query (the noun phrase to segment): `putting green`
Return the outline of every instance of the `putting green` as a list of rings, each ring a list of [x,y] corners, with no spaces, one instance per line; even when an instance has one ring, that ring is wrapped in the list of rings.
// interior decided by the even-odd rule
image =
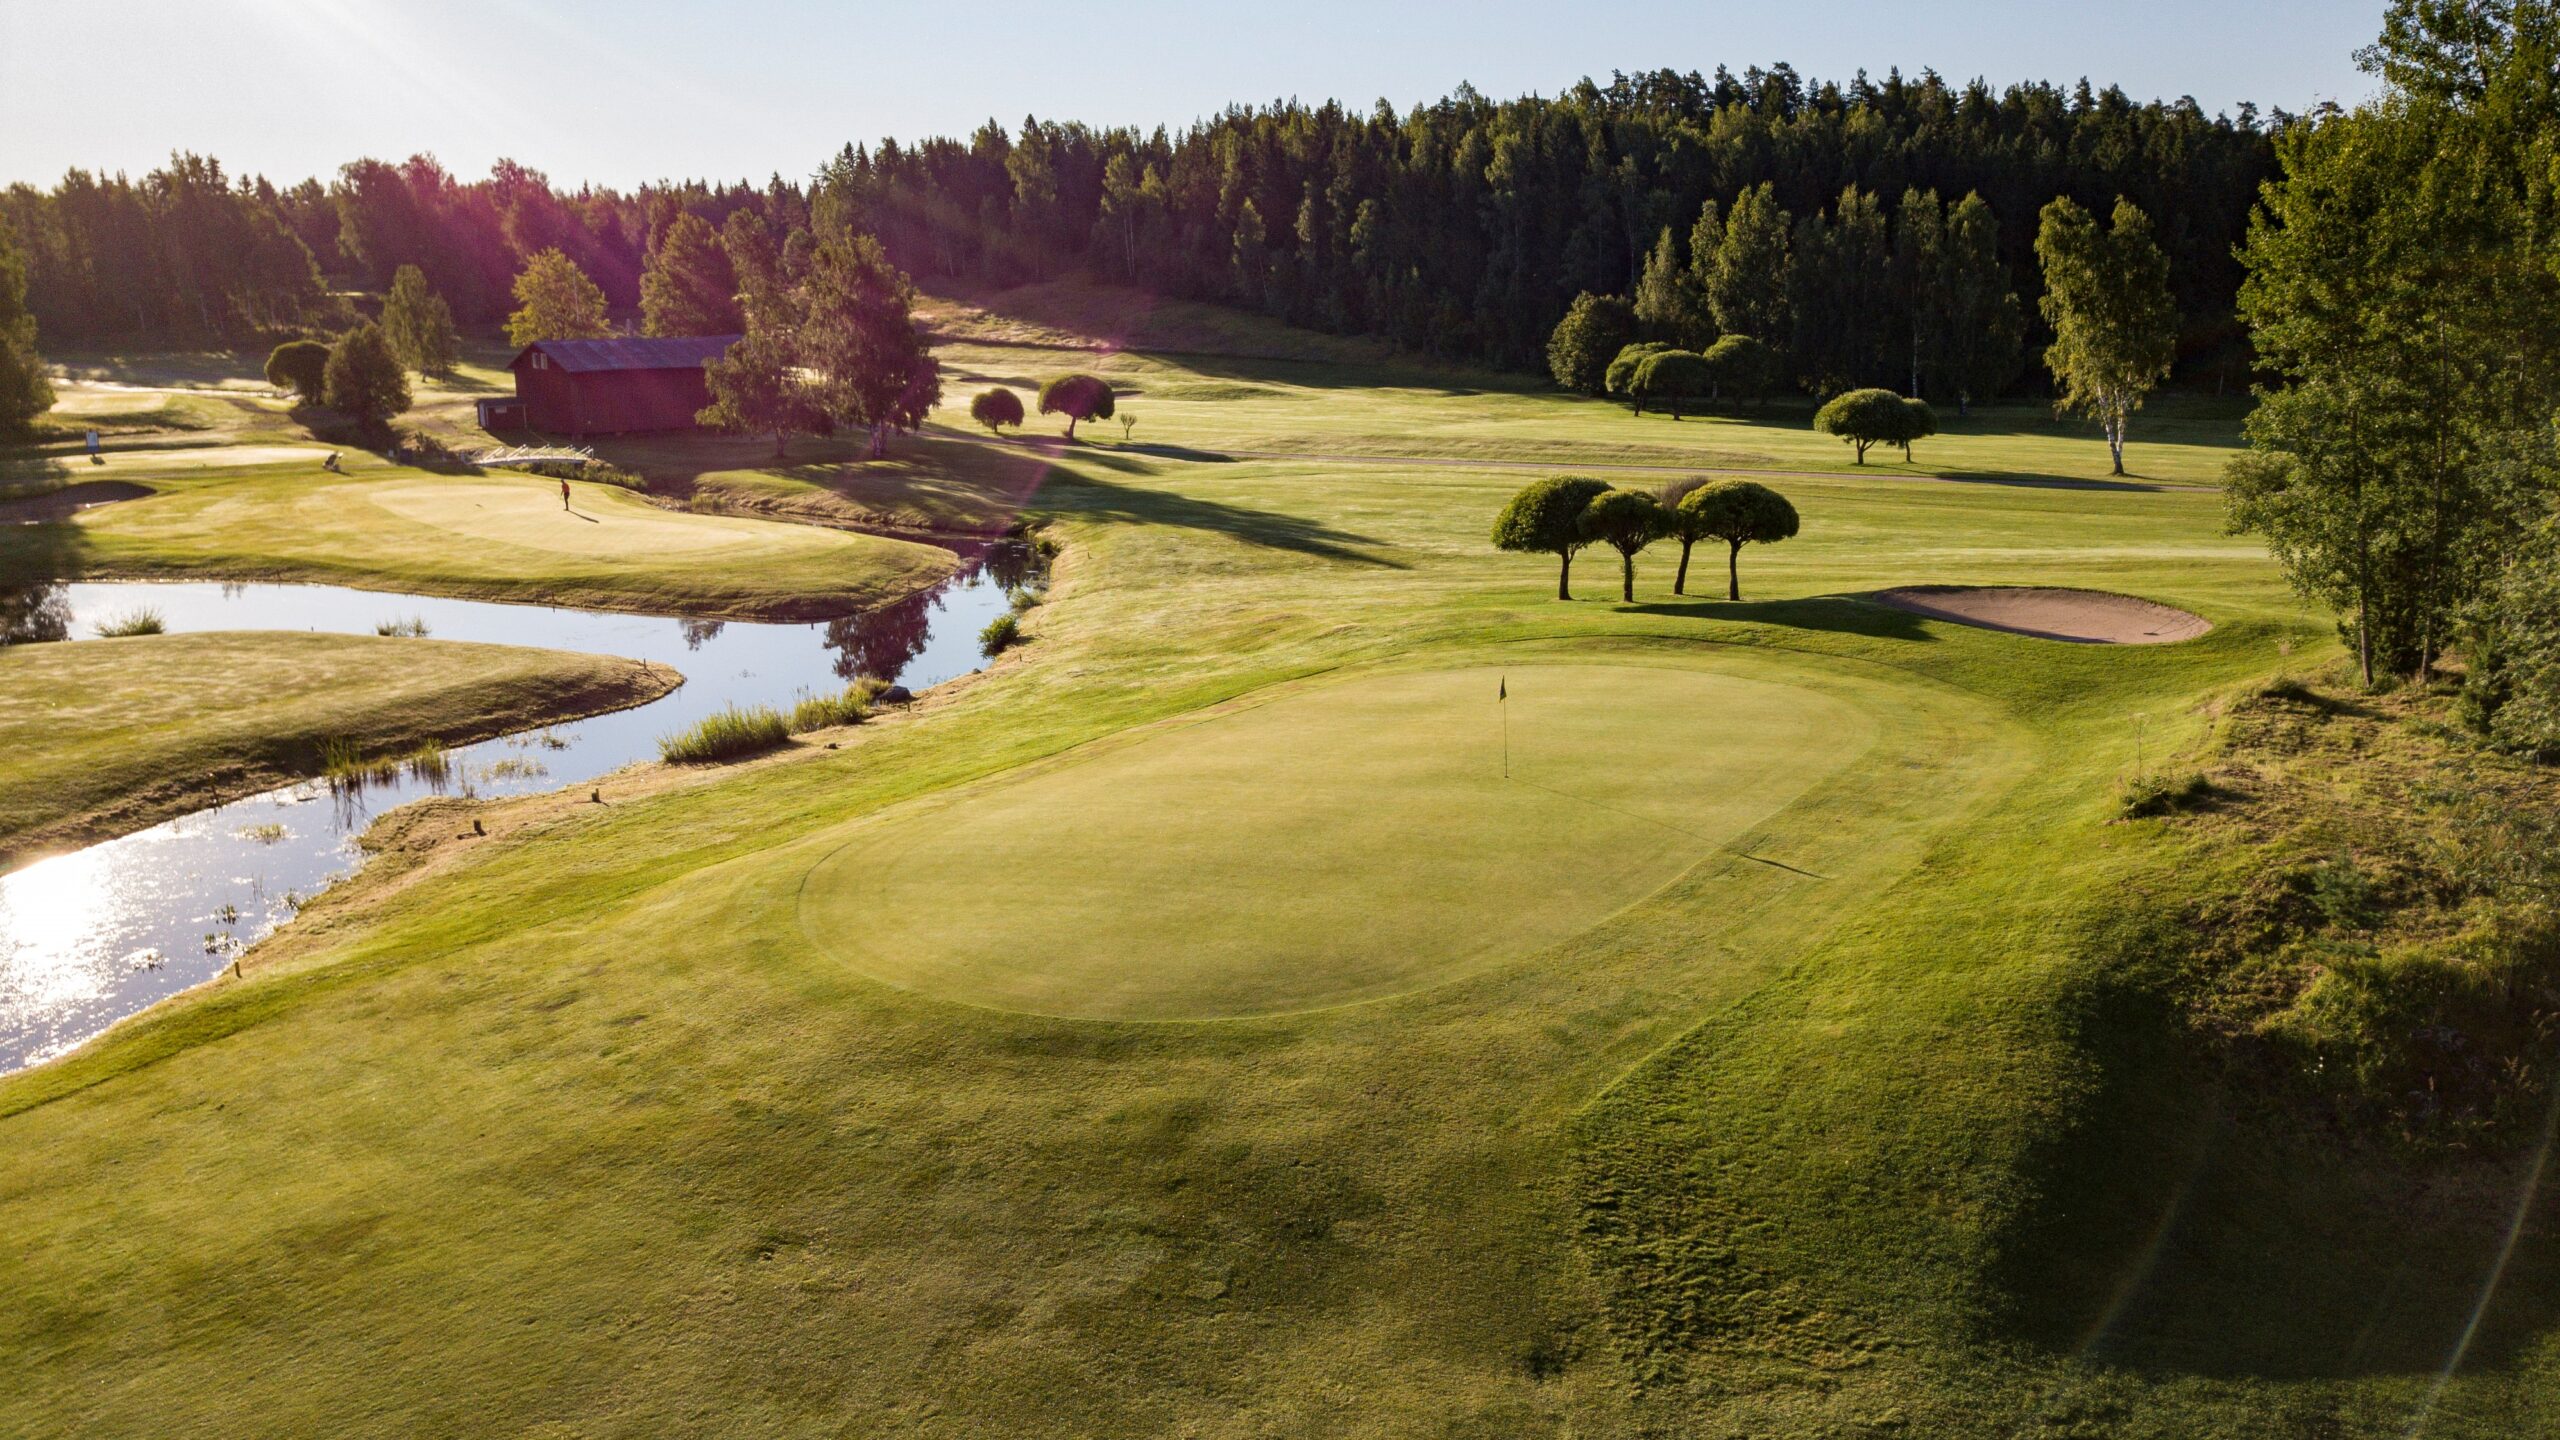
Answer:
[[[622,554],[702,556],[725,549],[756,550],[770,544],[775,528],[769,523],[662,510],[601,486],[575,486],[573,509],[562,508],[557,481],[535,486],[518,481],[432,480],[374,484],[362,491],[365,501],[401,519],[479,541],[574,554],[591,554],[601,546]]]
[[[1406,991],[1482,961],[1547,945],[1575,934],[1725,848],[1870,747],[1879,732],[1874,717],[1833,695],[1704,668],[1619,664],[1552,664],[1373,675],[1223,708],[867,819],[805,876],[800,901],[803,930],[825,951],[884,982],[973,1004],[1081,1018],[1194,1019],[1291,1011]],[[1497,684],[1507,679],[1511,778],[1505,780]]]

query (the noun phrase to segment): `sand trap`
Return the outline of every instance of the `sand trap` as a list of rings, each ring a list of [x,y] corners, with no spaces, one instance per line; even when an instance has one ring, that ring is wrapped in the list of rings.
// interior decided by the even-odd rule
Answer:
[[[2193,639],[2210,631],[2211,623],[2196,614],[2139,598],[2110,592],[2048,587],[1911,586],[1877,592],[1869,597],[1878,603],[1926,617],[2067,642],[2099,644],[2161,644]]]
[[[0,523],[32,524],[58,522],[81,510],[104,504],[143,497],[155,493],[146,486],[119,481],[93,481],[72,484],[61,489],[34,496],[0,503]]]

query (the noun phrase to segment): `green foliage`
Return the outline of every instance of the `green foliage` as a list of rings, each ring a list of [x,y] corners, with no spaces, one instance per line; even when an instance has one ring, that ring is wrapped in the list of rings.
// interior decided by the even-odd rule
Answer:
[[[386,298],[381,323],[384,334],[394,353],[407,368],[422,374],[438,376],[450,374],[459,358],[459,341],[451,311],[445,300],[430,290],[422,270],[414,265],[401,265]]]
[[[2006,265],[1999,253],[2000,231],[1996,215],[1978,192],[1970,192],[1946,212],[1940,251],[1939,313],[1933,338],[1939,371],[1955,392],[1960,415],[1976,400],[1993,398],[2014,381],[2019,371],[2024,319]]]
[[[1715,339],[1715,325],[1690,266],[1682,263],[1673,229],[1665,226],[1647,258],[1635,290],[1632,309],[1641,335],[1668,348],[1700,349]]]
[[[1715,395],[1751,399],[1757,404],[1765,400],[1767,392],[1778,380],[1780,361],[1776,352],[1765,342],[1748,334],[1730,334],[1720,337],[1704,356]]]
[[[1496,519],[1490,539],[1495,548],[1508,552],[1556,554],[1561,560],[1557,599],[1570,600],[1569,585],[1572,556],[1591,541],[1580,529],[1581,515],[1593,499],[1611,490],[1607,483],[1587,477],[1559,476],[1536,480],[1517,493]]]
[[[28,267],[15,232],[5,214],[0,214],[0,437],[30,433],[36,419],[52,407],[55,397],[50,378],[36,349],[37,322],[27,311]]]
[[[705,363],[705,379],[712,402],[697,414],[698,423],[748,434],[768,434],[774,439],[774,459],[785,458],[790,435],[825,432],[830,423],[802,370],[793,334],[758,317],[745,335],[718,358]]]
[[[791,727],[783,715],[770,706],[743,707],[732,705],[706,717],[687,729],[660,738],[659,745],[662,761],[673,764],[692,764],[717,762],[771,750],[789,742]]]
[[[2514,549],[2510,563],[2472,610],[2468,630],[2469,671],[2465,683],[2466,712],[2473,726],[2507,749],[2546,760],[2560,758],[2560,511],[2556,511],[2527,533]]]
[[[1642,414],[1642,400],[1633,393],[1632,387],[1637,370],[1645,359],[1673,347],[1665,343],[1645,341],[1623,346],[1604,371],[1603,386],[1605,393],[1628,399],[1635,414]]]
[[[378,430],[411,406],[412,397],[405,369],[378,326],[368,322],[345,333],[331,349],[324,373],[324,402],[368,430]]]
[[[1690,514],[1680,524],[1695,531],[1696,538],[1718,538],[1728,543],[1728,600],[1739,601],[1738,556],[1744,544],[1773,544],[1793,537],[1799,532],[1799,518],[1793,506],[1781,494],[1752,480],[1728,479],[1699,486],[1681,498],[1678,508]]]
[[[2214,786],[2202,772],[2190,770],[2178,772],[2150,771],[2129,776],[2122,782],[2118,798],[2118,810],[2121,817],[2128,819],[2152,818],[2192,808],[2214,795]]]
[[[983,655],[992,658],[1021,642],[1023,637],[1018,611],[1009,610],[993,618],[983,627],[979,637],[980,648]]]
[[[326,375],[332,347],[324,342],[306,339],[284,342],[273,349],[265,365],[264,376],[268,384],[280,390],[292,390],[302,404],[317,405],[325,401]]]
[[[1004,426],[1019,427],[1025,420],[1025,411],[1019,396],[1005,386],[995,386],[982,391],[972,399],[969,409],[971,418],[994,434],[1000,434]]]
[[[1703,398],[1713,390],[1713,373],[1703,358],[1694,352],[1682,350],[1662,350],[1641,358],[1628,385],[1629,396],[1640,405],[1646,403],[1669,409],[1677,420],[1688,402]]]
[[[1099,377],[1080,372],[1056,376],[1042,384],[1037,395],[1037,410],[1041,415],[1062,414],[1068,417],[1067,438],[1073,440],[1077,423],[1089,419],[1109,419],[1114,414],[1115,398],[1110,385]]]
[[[1622,602],[1633,603],[1634,556],[1649,544],[1667,534],[1668,521],[1656,496],[1640,491],[1612,489],[1592,498],[1577,519],[1577,528],[1586,541],[1605,544],[1619,552],[1622,558]]]
[[[1717,249],[1706,270],[1703,283],[1713,321],[1724,334],[1752,336],[1772,345],[1784,343],[1794,328],[1789,296],[1792,289],[1791,218],[1776,202],[1774,185],[1766,181],[1739,193],[1722,225]]]
[[[2124,474],[2122,456],[2127,423],[2156,383],[2167,375],[2174,353],[2178,317],[2169,289],[2168,261],[2154,243],[2147,215],[2128,200],[2118,199],[2107,231],[2068,197],[2056,197],[2042,212],[2036,247],[2046,289],[2039,305],[2056,335],[2044,358],[2061,391],[2057,410],[2094,417],[2106,433],[2117,474]]]
[[[521,347],[540,341],[603,338],[612,333],[606,296],[580,266],[558,248],[550,248],[531,256],[513,282],[513,292],[519,306],[506,320],[508,343]]]
[[[1857,463],[1862,464],[1867,450],[1874,445],[1900,445],[1908,455],[1909,444],[1935,432],[1934,415],[1924,403],[1908,401],[1888,390],[1871,388],[1849,391],[1832,398],[1817,411],[1813,424],[1818,431],[1838,437],[1853,447]]]
[[[640,280],[644,332],[653,336],[714,336],[741,332],[747,326],[739,298],[741,283],[721,234],[704,218],[689,212],[680,214],[661,235]],[[743,241],[752,251],[753,240]]]
[[[1578,294],[1550,334],[1546,352],[1549,371],[1558,386],[1577,393],[1596,396],[1605,393],[1606,371],[1611,360],[1638,338],[1635,312],[1627,300],[1620,296],[1585,293]]]

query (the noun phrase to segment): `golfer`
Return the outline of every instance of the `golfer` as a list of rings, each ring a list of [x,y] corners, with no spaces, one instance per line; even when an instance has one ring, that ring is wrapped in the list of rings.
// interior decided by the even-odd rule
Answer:
[[[569,511],[571,507],[571,493],[570,482],[564,477],[560,483],[561,497],[564,511]]]

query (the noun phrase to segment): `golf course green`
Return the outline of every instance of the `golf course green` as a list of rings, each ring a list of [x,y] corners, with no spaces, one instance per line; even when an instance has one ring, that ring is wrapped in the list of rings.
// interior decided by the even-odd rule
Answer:
[[[903,806],[867,822],[810,873],[801,892],[802,921],[813,941],[868,974],[929,995],[1042,1014],[1165,1021],[1267,1013],[1379,997],[1565,939],[1723,850],[1872,744],[1879,722],[1836,698],[1703,667],[1542,663],[1339,678],[1146,727],[1039,766]],[[949,907],[953,892],[985,897],[963,913]]]

